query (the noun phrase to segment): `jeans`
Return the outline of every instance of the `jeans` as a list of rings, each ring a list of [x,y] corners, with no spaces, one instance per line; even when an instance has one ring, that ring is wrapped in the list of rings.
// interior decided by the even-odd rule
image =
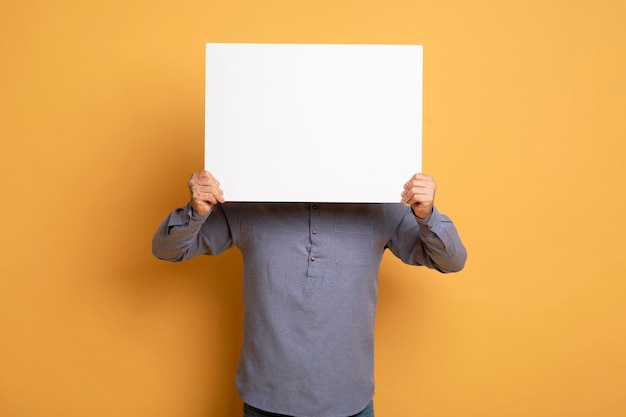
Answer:
[[[267,412],[257,409],[249,405],[244,403],[243,412],[243,417],[290,417],[285,415]],[[374,417],[373,401],[370,401],[366,408],[360,412],[350,417]],[[296,416],[291,416],[292,417]]]

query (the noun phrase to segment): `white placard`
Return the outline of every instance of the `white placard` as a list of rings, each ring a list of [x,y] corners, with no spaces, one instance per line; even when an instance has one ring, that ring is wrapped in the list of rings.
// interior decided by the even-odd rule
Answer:
[[[422,93],[423,47],[415,45],[239,44],[209,43],[206,47],[205,167],[220,181],[226,201],[327,202],[399,202],[403,184],[415,173],[421,171]]]

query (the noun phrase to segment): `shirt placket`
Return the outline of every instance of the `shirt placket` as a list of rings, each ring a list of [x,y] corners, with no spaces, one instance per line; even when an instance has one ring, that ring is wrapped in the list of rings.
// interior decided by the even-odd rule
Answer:
[[[306,287],[306,292],[315,292],[321,284],[324,275],[320,255],[322,254],[321,239],[324,237],[320,235],[320,231],[322,222],[321,215],[321,208],[319,203],[311,203],[309,207],[310,217],[309,227],[310,247],[308,261]]]

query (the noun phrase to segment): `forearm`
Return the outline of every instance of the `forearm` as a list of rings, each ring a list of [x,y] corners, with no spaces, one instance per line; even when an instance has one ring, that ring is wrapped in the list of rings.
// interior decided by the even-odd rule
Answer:
[[[455,272],[460,271],[464,267],[467,257],[466,249],[461,240],[457,230],[450,218],[440,213],[435,207],[429,219],[421,219],[416,217],[420,233],[423,249],[435,268],[442,272]]]
[[[203,243],[204,240],[201,231],[202,227],[209,215],[199,215],[191,210],[190,204],[185,207],[174,210],[160,225],[153,237],[152,244],[152,252],[155,257],[164,260],[176,262],[185,260],[206,252]]]
[[[467,255],[466,250],[460,239],[457,231],[450,218],[440,213],[434,206],[430,217],[423,220],[410,211],[407,212],[393,238],[390,247],[394,254],[407,264],[416,265],[422,265],[445,273],[460,271],[464,267]]]

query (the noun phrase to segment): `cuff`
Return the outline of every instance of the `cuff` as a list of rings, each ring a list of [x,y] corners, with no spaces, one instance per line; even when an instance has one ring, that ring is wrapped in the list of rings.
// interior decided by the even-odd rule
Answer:
[[[203,221],[209,216],[213,209],[213,206],[209,212],[203,215],[199,214],[193,210],[193,208],[189,202],[186,208],[186,211],[188,219],[193,220],[201,220]]]
[[[428,228],[432,230],[433,226],[440,221],[441,215],[438,210],[435,206],[433,206],[432,211],[429,217],[425,218],[421,218],[417,216],[412,212],[415,219],[416,219],[417,223],[421,225],[428,226]]]
[[[192,221],[198,221],[203,222],[209,216],[210,212],[205,215],[201,215],[195,212],[189,202],[184,208],[177,208],[170,216],[167,225],[170,228],[176,226],[180,226],[185,225]]]

